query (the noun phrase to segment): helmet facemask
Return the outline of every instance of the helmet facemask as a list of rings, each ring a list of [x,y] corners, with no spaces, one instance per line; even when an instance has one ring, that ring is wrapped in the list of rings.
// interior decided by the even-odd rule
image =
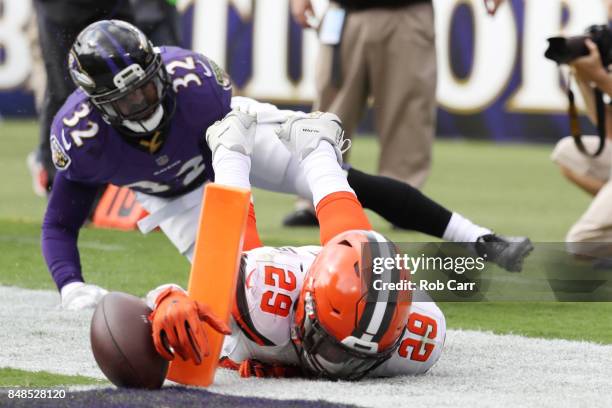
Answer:
[[[373,343],[361,346],[356,338],[348,338],[340,341],[326,331],[317,318],[314,300],[309,292],[306,292],[304,303],[305,310],[303,323],[301,327],[295,326],[292,331],[293,342],[303,367],[315,375],[335,380],[355,381],[360,379],[390,358],[399,345],[402,336],[400,336],[395,344],[380,354],[376,347],[372,347]]]
[[[128,136],[143,137],[152,133],[164,125],[164,102],[169,92],[169,78],[159,54],[155,53],[154,61],[147,68],[145,72],[139,64],[132,64],[114,76],[115,89],[99,94],[90,94],[90,100],[100,111],[107,122],[114,126],[120,126],[128,130]]]

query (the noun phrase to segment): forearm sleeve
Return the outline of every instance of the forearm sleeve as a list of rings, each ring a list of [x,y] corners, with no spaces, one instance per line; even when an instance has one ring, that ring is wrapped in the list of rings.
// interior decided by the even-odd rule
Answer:
[[[88,215],[95,198],[98,186],[92,186],[74,182],[67,179],[59,172],[54,179],[53,188],[44,218],[42,228],[42,238],[41,243],[43,256],[50,272],[59,290],[68,283],[83,280],[77,242],[79,231]]]

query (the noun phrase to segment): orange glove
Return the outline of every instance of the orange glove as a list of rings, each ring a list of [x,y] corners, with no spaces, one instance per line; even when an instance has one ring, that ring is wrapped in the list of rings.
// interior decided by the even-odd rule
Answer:
[[[279,378],[302,377],[304,376],[303,372],[298,366],[275,364],[264,363],[258,360],[252,359],[248,359],[241,362],[238,368],[239,375],[244,378],[246,378],[254,376],[260,378]]]
[[[190,359],[197,365],[202,362],[202,358],[209,355],[207,338],[203,326],[203,322],[207,323],[216,331],[227,335],[232,333],[227,324],[214,315],[208,306],[200,302],[189,299],[186,292],[171,287],[166,289],[157,297],[155,310],[148,317],[152,323],[153,339],[156,350],[165,360],[174,360],[174,352],[186,361]]]

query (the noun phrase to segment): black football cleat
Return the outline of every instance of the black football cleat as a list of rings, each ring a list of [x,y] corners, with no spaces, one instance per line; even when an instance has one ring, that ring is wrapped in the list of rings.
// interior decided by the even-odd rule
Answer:
[[[509,237],[493,234],[487,234],[479,237],[474,245],[476,251],[478,255],[484,257],[488,262],[492,262],[509,272],[520,272],[522,269],[523,261],[530,253],[534,248],[529,238],[525,237]]]
[[[315,214],[313,210],[309,209],[299,209],[291,213],[286,216],[283,221],[283,226],[290,227],[317,227],[319,224]]]

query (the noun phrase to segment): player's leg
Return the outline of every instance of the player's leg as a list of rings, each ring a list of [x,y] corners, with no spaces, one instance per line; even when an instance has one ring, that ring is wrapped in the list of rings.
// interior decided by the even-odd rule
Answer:
[[[278,133],[278,137],[283,143],[299,160],[299,166],[306,179],[312,195],[312,203],[316,210],[316,215],[320,225],[320,241],[322,245],[341,233],[350,230],[372,230],[371,225],[364,211],[348,181],[345,172],[342,168],[342,153],[349,144],[343,137],[342,125],[335,114],[318,112],[307,116],[293,116],[284,123]]]
[[[392,224],[405,229],[418,231],[435,237],[442,238],[452,217],[453,213],[429,198],[415,188],[407,184],[391,178],[369,174],[358,170],[353,167],[348,167],[347,174],[348,182],[355,191],[359,200],[365,208],[373,210]],[[473,225],[467,228],[471,234],[465,231],[466,241],[472,241],[471,236],[477,237],[491,231]]]
[[[475,243],[480,252],[487,251],[489,259],[494,261],[510,271],[520,269],[523,258],[533,249],[528,238],[521,237],[516,240],[493,234],[490,230],[475,224],[460,214],[451,212],[407,184],[386,177],[367,174],[354,169],[348,169],[348,182],[365,208],[372,210],[394,224],[453,242],[464,242]],[[278,192],[296,194],[311,201],[312,195],[306,176],[297,157],[291,155],[274,134],[278,124],[258,124],[252,158],[251,177],[251,184],[256,187]]]
[[[313,106],[313,110],[335,113],[342,120],[346,138],[350,139],[364,111],[369,91],[367,74],[368,68],[366,64],[366,47],[369,34],[363,30],[364,24],[367,20],[367,12],[352,12],[347,15],[342,34],[341,44],[337,46],[320,44],[316,68],[316,78],[317,98]],[[318,224],[314,209],[310,200],[298,199],[293,212],[287,215],[283,221],[284,226],[312,226]],[[349,158],[346,154],[345,160]]]
[[[299,165],[298,159],[292,155],[278,139],[274,133],[274,126],[258,126],[259,128],[256,134],[256,142],[253,151],[251,173],[250,179],[253,186],[259,188],[271,191],[292,194],[294,194],[312,203],[312,193],[309,187],[305,175]]]
[[[487,258],[509,271],[517,271],[521,269],[524,257],[528,255],[533,248],[529,239],[525,237],[505,237],[494,233],[489,229],[476,224],[458,213],[452,212],[408,184],[387,177],[368,174],[353,168],[348,168],[348,181],[364,207],[377,213],[391,223],[400,227],[413,230],[451,242],[474,243],[475,250],[480,254],[487,254]]]
[[[348,166],[347,175],[349,184],[364,207],[377,213],[390,222],[403,228],[410,229],[429,235],[455,242],[476,242],[479,237],[492,233],[489,229],[477,225],[458,214],[450,211],[407,184],[387,177],[368,174]],[[274,134],[275,125],[258,125],[252,158],[251,183],[256,187],[278,192],[296,194],[305,199],[312,200],[312,195],[305,175],[297,157],[293,157]]]
[[[496,248],[497,254],[491,254],[490,259],[501,257],[499,262],[513,265],[521,262],[526,253],[509,252],[505,239],[490,234],[490,230],[479,226],[456,213],[452,213],[428,198],[409,185],[385,177],[369,175],[353,169],[349,174],[349,184],[359,198],[365,201],[365,207],[373,210],[390,221],[424,233],[456,242],[477,242],[485,237],[498,239],[504,245]],[[250,183],[254,186],[272,191],[294,194],[312,200],[312,195],[307,177],[296,156],[292,155],[278,138],[275,131],[280,123],[259,123],[256,130],[251,161]],[[176,199],[166,199],[138,193],[136,198],[151,215],[138,223],[141,230],[146,233],[159,226],[182,254],[191,259],[197,226],[197,220],[203,187]]]
[[[350,167],[348,173],[348,180],[364,207],[373,210],[395,225],[408,229],[412,229],[430,235],[442,238],[452,216],[451,212],[426,197],[415,189],[404,183],[384,177],[367,174]],[[295,194],[311,202],[312,196],[305,174],[300,167],[298,158],[293,156],[276,136],[275,130],[279,123],[260,124],[257,128],[252,156],[251,183],[256,187],[272,191]],[[469,237],[482,235],[490,231],[476,226],[472,228],[468,225],[460,231],[470,230],[456,239],[470,242],[476,240]]]

